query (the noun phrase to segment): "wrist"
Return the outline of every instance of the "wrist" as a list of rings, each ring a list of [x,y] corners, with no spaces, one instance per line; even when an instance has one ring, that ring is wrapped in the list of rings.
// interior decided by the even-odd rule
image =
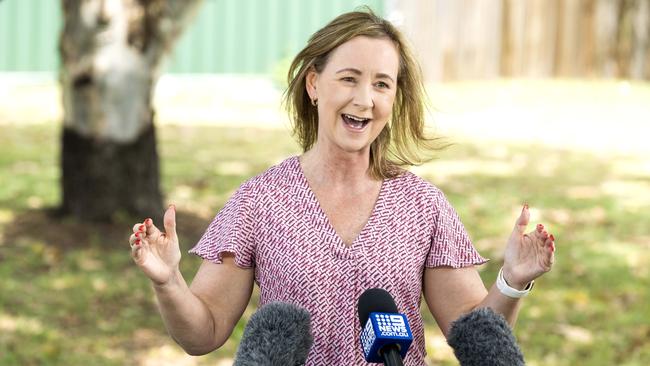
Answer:
[[[528,286],[530,282],[525,282],[517,281],[513,280],[514,277],[509,269],[505,266],[503,266],[501,270],[502,271],[502,275],[505,282],[508,286],[517,290],[523,290]]]
[[[527,296],[532,289],[534,284],[534,280],[528,283],[521,289],[514,288],[507,283],[504,277],[504,271],[503,266],[499,272],[497,277],[496,286],[501,293],[507,297],[517,299]]]
[[[183,282],[183,278],[180,270],[177,268],[172,271],[169,277],[166,281],[160,282],[152,280],[152,285],[156,291],[167,291],[171,289],[175,288]]]

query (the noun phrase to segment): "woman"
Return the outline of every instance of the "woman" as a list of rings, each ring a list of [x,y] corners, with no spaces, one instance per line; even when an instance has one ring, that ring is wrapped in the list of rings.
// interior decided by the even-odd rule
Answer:
[[[419,69],[400,33],[388,22],[367,11],[343,14],[314,34],[290,67],[287,97],[296,133],[304,151],[243,184],[219,213],[192,252],[205,258],[189,288],[177,267],[181,257],[175,229],[175,210],[172,205],[164,215],[165,234],[158,230],[149,219],[135,226],[131,240],[133,258],[153,283],[164,321],[172,337],[190,354],[205,354],[221,346],[228,338],[249,302],[254,282],[259,285],[262,305],[271,301],[289,301],[305,308],[311,313],[314,342],[307,364],[365,365],[358,342],[360,329],[356,312],[356,300],[365,289],[379,286],[394,295],[399,311],[407,315],[415,337],[404,365],[423,365],[426,354],[422,321],[419,308],[422,293],[440,328],[446,335],[453,320],[477,307],[490,307],[514,324],[522,297],[529,291],[533,280],[552,268],[554,240],[541,226],[525,235],[529,214],[525,204],[508,240],[499,282],[487,291],[473,265],[486,262],[474,249],[459,217],[439,189],[401,168],[423,161],[418,151],[431,151],[434,142],[423,134],[423,89]]]

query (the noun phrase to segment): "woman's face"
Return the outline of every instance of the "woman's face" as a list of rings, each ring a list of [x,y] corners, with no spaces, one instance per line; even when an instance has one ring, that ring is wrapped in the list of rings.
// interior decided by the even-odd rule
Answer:
[[[389,120],[396,93],[399,56],[396,46],[389,39],[358,36],[341,45],[332,51],[322,72],[311,71],[307,76],[307,91],[312,99],[318,98],[318,136],[317,143],[324,147],[346,152],[366,152]]]

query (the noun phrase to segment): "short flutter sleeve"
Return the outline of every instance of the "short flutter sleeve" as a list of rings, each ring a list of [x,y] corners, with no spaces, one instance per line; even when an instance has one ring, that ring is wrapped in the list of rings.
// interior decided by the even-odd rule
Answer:
[[[454,268],[458,268],[485,263],[488,260],[481,256],[474,247],[468,234],[457,213],[440,190],[436,189],[433,201],[433,218],[431,242],[431,247],[426,261],[425,266],[430,268],[442,266],[449,266]]]
[[[235,254],[235,261],[238,266],[244,268],[253,268],[255,261],[255,211],[255,197],[249,186],[244,184],[233,195],[215,217],[199,241],[189,252],[215,263],[222,263],[223,253],[227,252]]]

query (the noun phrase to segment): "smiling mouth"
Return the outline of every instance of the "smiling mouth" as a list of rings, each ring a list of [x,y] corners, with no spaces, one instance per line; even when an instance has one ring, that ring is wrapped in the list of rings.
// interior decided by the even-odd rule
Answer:
[[[355,116],[347,114],[341,114],[342,118],[345,124],[351,128],[355,130],[363,130],[364,128],[371,120],[370,118],[362,118]]]

